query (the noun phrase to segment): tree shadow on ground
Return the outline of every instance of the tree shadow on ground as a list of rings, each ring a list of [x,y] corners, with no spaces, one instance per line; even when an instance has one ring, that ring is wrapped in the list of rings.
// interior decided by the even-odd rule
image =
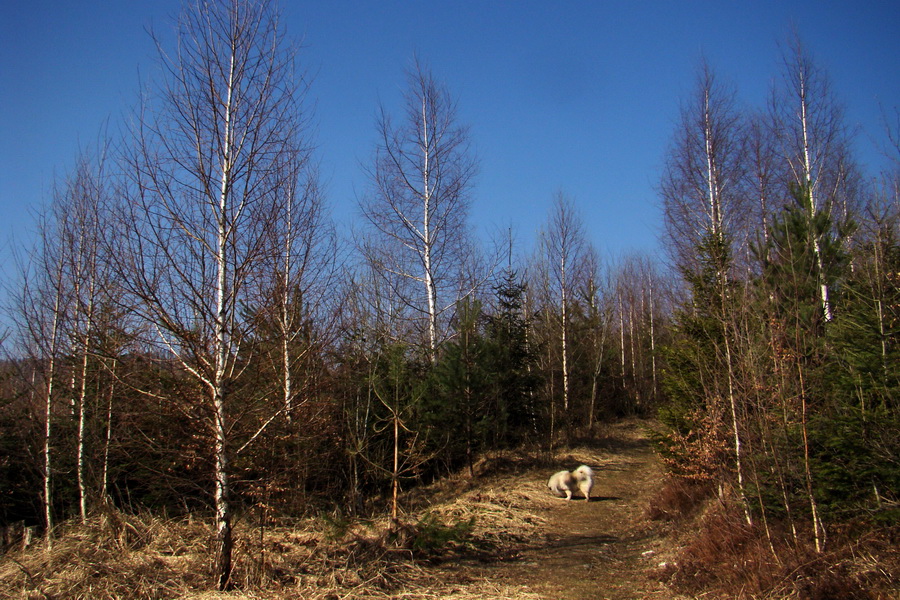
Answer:
[[[617,496],[594,496],[592,495],[589,501],[592,502],[611,501],[615,501],[622,500],[622,498]]]
[[[613,434],[605,434],[601,431],[596,433],[585,432],[574,435],[567,440],[565,446],[569,448],[582,448],[593,450],[611,451],[615,452],[642,449],[651,449],[653,446],[653,441],[642,436],[638,438]]]

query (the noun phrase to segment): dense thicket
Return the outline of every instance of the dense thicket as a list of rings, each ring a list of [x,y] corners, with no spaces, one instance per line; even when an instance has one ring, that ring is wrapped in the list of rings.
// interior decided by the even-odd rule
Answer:
[[[768,548],[767,567],[802,564],[804,548],[821,556],[858,536],[900,524],[898,376],[898,319],[900,315],[897,236],[900,219],[895,172],[882,174],[888,186],[861,187],[839,105],[830,92],[827,78],[796,39],[785,54],[783,80],[774,93],[770,113],[738,113],[732,101],[710,110],[719,101],[708,66],[703,66],[697,97],[706,101],[686,106],[682,127],[693,131],[677,130],[662,189],[671,246],[685,292],[673,311],[671,341],[665,347],[660,442],[676,489],[712,490],[744,520],[743,528],[716,526],[734,531],[734,544],[747,548],[748,532],[756,532]],[[729,174],[730,199],[743,199],[754,218],[735,230],[724,217],[722,174]],[[729,149],[741,148],[739,163],[717,143],[725,113],[731,133]],[[696,232],[692,239],[677,235],[681,231]],[[750,567],[737,579],[751,580]]]

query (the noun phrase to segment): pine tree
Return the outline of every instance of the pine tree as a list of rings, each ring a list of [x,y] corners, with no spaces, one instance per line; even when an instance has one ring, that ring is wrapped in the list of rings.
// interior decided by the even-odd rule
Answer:
[[[492,430],[493,416],[487,405],[490,374],[486,370],[488,348],[479,330],[482,313],[481,302],[465,299],[459,302],[457,313],[457,332],[454,340],[446,344],[439,361],[433,366],[431,382],[434,391],[425,402],[423,416],[432,430],[432,443],[437,444],[450,467],[463,458],[471,476],[474,476],[474,456],[489,444],[488,433]]]
[[[502,424],[495,434],[494,445],[503,446],[519,442],[530,435],[538,433],[539,415],[535,400],[535,394],[539,381],[539,376],[536,368],[538,351],[529,338],[530,324],[523,313],[526,285],[520,282],[515,271],[510,268],[505,270],[495,290],[498,310],[487,319],[486,334],[488,349],[486,367],[491,374],[491,405],[495,423]]]
[[[825,333],[829,351],[823,370],[829,402],[812,420],[810,426],[814,447],[812,467],[823,508],[837,518],[858,518],[860,514],[872,515],[876,520],[897,523],[900,517],[896,502],[900,497],[900,472],[896,460],[900,453],[900,440],[895,433],[900,430],[900,284],[900,247],[892,226],[881,226],[871,240],[857,250],[852,271],[838,298],[840,311]]]
[[[792,200],[774,220],[768,248],[759,254],[765,256],[759,288],[765,296],[760,302],[767,312],[769,346],[771,350],[774,409],[781,411],[781,426],[765,432],[765,444],[773,450],[771,460],[778,461],[778,480],[760,484],[780,486],[785,510],[790,513],[792,504],[808,507],[817,552],[824,548],[826,534],[821,503],[823,482],[820,457],[815,454],[820,445],[817,439],[817,423],[826,422],[832,415],[826,400],[829,395],[826,332],[834,315],[840,315],[843,308],[830,301],[827,310],[823,307],[821,289],[826,286],[831,292],[831,299],[838,298],[849,264],[843,249],[850,225],[833,226],[830,210],[818,210],[810,205],[808,187],[800,185],[792,187]]]
[[[726,396],[727,365],[723,364],[726,331],[721,317],[729,308],[722,303],[728,301],[730,295],[721,288],[728,285],[724,275],[730,264],[728,247],[721,235],[711,233],[702,239],[696,250],[698,255],[697,268],[683,270],[682,274],[689,287],[690,302],[675,312],[672,342],[663,349],[666,367],[663,371],[662,385],[667,401],[659,408],[659,418],[667,430],[660,439],[671,469],[677,474],[701,480],[713,479],[726,461],[727,428],[725,422],[726,409],[722,401]]]

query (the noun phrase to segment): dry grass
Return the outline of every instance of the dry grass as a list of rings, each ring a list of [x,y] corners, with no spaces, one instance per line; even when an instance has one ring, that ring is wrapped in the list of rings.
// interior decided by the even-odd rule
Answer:
[[[682,478],[668,477],[657,493],[650,499],[647,514],[650,519],[667,521],[686,520],[696,515],[704,506],[713,493],[709,483],[693,481]]]
[[[328,515],[303,520],[271,522],[261,529],[257,513],[249,513],[235,523],[234,592],[214,592],[212,566],[213,524],[203,519],[165,519],[149,514],[130,515],[114,512],[96,516],[86,525],[70,524],[58,531],[52,550],[41,545],[0,556],[0,599],[158,599],[183,598],[195,600],[310,598],[314,600],[410,598],[503,599],[536,600],[543,597],[560,598],[548,571],[570,554],[578,559],[568,567],[592,566],[590,586],[619,584],[622,594],[608,597],[627,598],[646,577],[645,531],[632,531],[644,505],[634,494],[635,485],[646,490],[655,487],[659,474],[645,469],[643,461],[649,452],[642,444],[637,422],[609,430],[602,447],[585,439],[584,445],[541,458],[525,453],[503,453],[485,457],[476,464],[476,478],[469,478],[465,471],[404,495],[405,513],[397,524],[388,519],[347,521]],[[591,504],[565,506],[545,492],[546,477],[553,471],[582,463],[597,467],[604,481],[597,487],[602,498]],[[580,531],[559,532],[551,541],[547,531],[563,523],[595,533],[601,548],[587,558]],[[594,597],[598,588],[594,587],[566,597]],[[557,563],[546,562],[546,551],[554,551]],[[570,523],[569,512],[580,514],[583,521]],[[622,455],[616,448],[631,448]],[[664,594],[646,597],[670,598]]]
[[[690,594],[702,594],[704,598],[778,600],[786,599],[809,600],[893,600],[900,597],[900,587],[897,576],[900,571],[900,529],[895,528],[874,532],[860,538],[836,533],[831,537],[827,550],[817,554],[810,539],[793,540],[787,531],[771,531],[769,537],[759,524],[747,525],[741,510],[735,505],[713,501],[707,505],[703,514],[682,524],[681,530],[686,542],[677,558],[658,575],[677,589]]]
[[[87,525],[66,524],[58,531],[51,548],[43,541],[25,551],[8,553],[0,561],[0,598],[92,598],[100,600],[126,598],[169,598],[178,596],[184,590],[203,585],[210,575],[205,559],[209,530],[201,524],[189,521],[166,521],[146,515],[129,516],[114,512],[92,518]]]
[[[212,554],[214,530],[211,522],[197,519],[163,519],[150,514],[128,515],[113,510],[93,518],[85,525],[70,523],[59,529],[50,549],[43,541],[26,550],[0,555],[0,598],[28,600],[44,598],[89,599],[93,600],[187,598],[196,600],[246,598],[374,599],[391,598],[535,598],[503,584],[462,579],[453,581],[429,567],[435,563],[504,556],[519,541],[527,537],[541,521],[525,507],[535,490],[476,486],[464,476],[453,477],[409,498],[407,504],[416,508],[394,524],[389,519],[346,521],[326,517],[260,527],[243,520],[235,525],[235,592],[212,593]],[[502,460],[495,460],[492,468],[503,471]]]

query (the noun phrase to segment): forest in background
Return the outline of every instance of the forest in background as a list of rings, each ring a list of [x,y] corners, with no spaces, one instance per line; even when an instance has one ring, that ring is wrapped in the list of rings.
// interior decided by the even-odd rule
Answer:
[[[589,244],[573,202],[560,191],[530,254],[524,257],[510,239],[489,244],[474,238],[467,218],[478,165],[451,91],[418,59],[407,72],[403,112],[380,111],[354,240],[340,239],[321,190],[298,57],[269,2],[237,1],[188,6],[176,24],[179,46],[161,54],[162,74],[134,109],[123,134],[81,154],[72,172],[59,179],[39,223],[40,243],[22,256],[21,287],[11,296],[0,392],[0,526],[25,521],[51,544],[56,526],[108,509],[208,515],[215,521],[217,585],[229,587],[235,516],[254,510],[274,519],[336,510],[349,518],[386,512],[401,519],[400,491],[471,466],[483,453],[525,446],[543,452],[591,433],[599,423],[628,414],[659,418],[657,439],[671,479],[656,507],[666,519],[716,497],[725,507],[722,518],[755,535],[775,562],[801,552],[824,553],[862,535],[897,535],[900,512],[900,355],[900,171],[866,174],[853,159],[851,130],[821,68],[795,35],[785,46],[769,105],[747,108],[710,66],[702,63],[671,140],[659,185],[667,257],[605,258]],[[900,121],[885,113],[884,151],[900,161]]]

